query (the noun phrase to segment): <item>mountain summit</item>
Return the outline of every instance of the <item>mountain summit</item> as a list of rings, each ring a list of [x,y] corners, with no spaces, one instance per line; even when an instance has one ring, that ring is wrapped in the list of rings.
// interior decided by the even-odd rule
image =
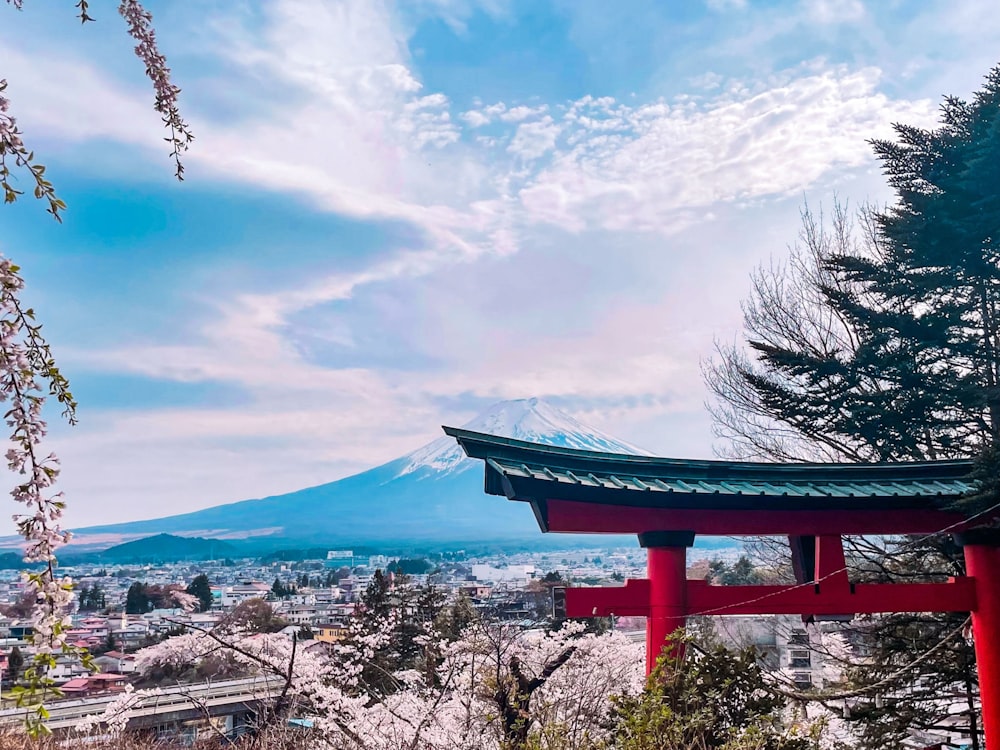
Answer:
[[[222,505],[191,513],[150,520],[85,528],[74,531],[75,544],[93,544],[99,540],[125,541],[153,534],[169,534],[227,539],[253,539],[265,545],[288,546],[312,544],[351,545],[476,542],[537,539],[538,529],[528,509],[483,494],[481,463],[467,458],[452,437],[443,436],[404,456],[364,472],[329,483],[276,496]],[[502,401],[464,425],[465,429],[544,444],[599,451],[643,455],[650,453],[588,426],[539,398]]]
[[[463,429],[531,442],[587,450],[638,455],[652,455],[641,448],[615,438],[597,429],[584,424],[568,414],[539,398],[501,401],[482,414],[463,425]],[[449,436],[443,436],[401,458],[407,462],[400,475],[424,469],[445,472],[466,469],[480,464],[467,458],[456,441]]]

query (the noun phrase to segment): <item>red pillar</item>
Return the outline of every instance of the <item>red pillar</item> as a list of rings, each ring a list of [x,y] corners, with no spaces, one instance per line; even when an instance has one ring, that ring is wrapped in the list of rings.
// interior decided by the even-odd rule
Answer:
[[[972,614],[972,621],[982,712],[982,724],[987,750],[1000,750],[1000,529],[975,529],[958,535],[957,539],[964,547],[967,575],[975,579],[976,607]]]
[[[686,549],[693,544],[694,532],[646,532],[639,534],[640,545],[647,548],[648,577],[650,584],[649,614],[647,618],[646,653],[647,674],[651,672],[670,634],[685,625],[687,610]]]

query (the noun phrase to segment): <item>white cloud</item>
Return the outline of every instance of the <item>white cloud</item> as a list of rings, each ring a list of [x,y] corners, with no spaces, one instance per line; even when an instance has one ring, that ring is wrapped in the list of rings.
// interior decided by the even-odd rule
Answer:
[[[544,114],[548,109],[547,105],[542,105],[534,107],[526,106],[521,105],[513,107],[499,115],[500,119],[505,122],[513,123],[522,121],[530,118],[534,118]]]
[[[701,263],[693,247],[665,254],[662,267],[637,264],[633,289],[658,290],[659,301],[618,302],[584,328],[569,322],[573,332],[516,330],[512,309],[535,310],[547,291],[523,292],[523,271],[501,280],[475,278],[464,259],[509,253],[526,244],[539,253],[538,231],[550,226],[588,236],[580,241],[579,256],[621,261],[621,248],[600,235],[608,230],[635,243],[636,232],[648,232],[650,248],[729,205],[793,194],[838,171],[872,163],[864,138],[883,131],[892,119],[919,121],[933,116],[931,103],[893,101],[878,91],[878,71],[841,68],[789,72],[777,81],[730,86],[710,99],[625,105],[607,97],[571,101],[563,117],[504,124],[508,134],[476,146],[478,153],[454,142],[447,98],[433,92],[416,95],[406,76],[370,73],[395,69],[370,65],[363,94],[345,93],[360,80],[309,78],[309,85],[331,91],[330,98],[293,107],[277,123],[253,122],[233,128],[205,121],[201,159],[244,180],[303,193],[329,209],[354,215],[404,218],[428,232],[425,250],[406,249],[352,273],[335,273],[266,293],[220,300],[198,336],[181,343],[157,342],[110,351],[70,353],[73,366],[120,370],[165,381],[224,383],[246,394],[250,405],[110,415],[66,445],[67,459],[80,465],[112,453],[161,476],[152,456],[171,456],[190,464],[192,477],[210,476],[212,464],[227,477],[211,497],[193,497],[190,506],[300,487],[391,458],[433,434],[439,401],[464,392],[489,399],[538,394],[606,404],[622,425],[638,414],[690,415],[702,400],[696,360],[707,351],[721,312],[711,312],[703,291],[713,290],[732,317],[747,267],[733,262],[725,294],[718,269]],[[408,344],[443,363],[443,370],[322,364],[298,340],[294,319],[336,301],[348,304],[388,287],[396,294],[427,287],[427,296],[413,300]],[[410,183],[417,155],[429,148],[440,149],[449,164],[435,181]],[[484,161],[473,173],[476,190],[464,189],[453,166]],[[340,341],[354,342],[358,331],[339,318],[334,326]],[[175,495],[182,483],[167,471],[158,494]],[[486,291],[496,282],[508,291],[497,308]],[[499,103],[480,109],[494,119],[515,108]],[[644,333],[652,321],[670,321],[653,339]],[[599,287],[581,286],[575,296],[591,300]],[[537,263],[529,256],[516,261],[530,275]],[[496,157],[501,145],[511,152],[510,163]],[[424,191],[441,196],[441,202],[427,203]],[[261,154],[251,142],[275,146]],[[384,326],[373,318],[352,325]]]
[[[490,118],[482,112],[477,110],[472,110],[462,113],[460,117],[473,128],[477,128],[489,124]]]
[[[545,116],[540,121],[524,123],[519,125],[507,151],[525,160],[535,160],[555,147],[556,140],[562,129],[560,125],[555,123],[550,116]]]
[[[863,20],[866,14],[865,6],[861,0],[805,0],[804,4],[806,16],[813,21],[825,25],[848,23],[853,23]]]
[[[690,85],[694,88],[698,89],[711,90],[718,89],[724,80],[724,77],[717,73],[708,71],[700,75],[690,79]]]
[[[502,102],[498,102],[480,109],[469,110],[459,116],[473,128],[481,127],[488,124],[498,118],[504,119],[507,112],[507,105]],[[515,107],[515,109],[521,111],[531,109],[526,107]]]
[[[872,69],[853,71],[842,67],[785,78],[757,91],[734,87],[715,98],[696,103],[691,100],[629,107],[605,100],[582,100],[574,105],[567,116],[574,128],[565,135],[572,148],[556,152],[538,175],[526,182],[517,194],[529,217],[540,222],[553,222],[577,232],[583,225],[613,230],[667,231],[687,224],[692,211],[720,203],[744,201],[799,192],[834,169],[855,168],[873,160],[866,139],[887,134],[894,120],[923,124],[934,121],[934,105],[928,101],[908,102],[894,101],[878,91],[879,71]]]
[[[37,138],[73,144],[104,139],[163,150],[162,124],[151,106],[151,95],[144,90],[130,88],[110,81],[105,73],[84,61],[60,59],[56,56],[46,56],[45,64],[39,64],[38,56],[0,40],[0,52],[3,58],[3,76],[9,80],[7,95],[12,101],[12,113],[18,120],[29,145]]]

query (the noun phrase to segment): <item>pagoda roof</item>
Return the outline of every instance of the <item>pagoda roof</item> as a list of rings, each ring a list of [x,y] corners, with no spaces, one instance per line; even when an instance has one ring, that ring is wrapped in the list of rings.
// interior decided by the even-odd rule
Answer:
[[[608,453],[538,444],[445,426],[444,431],[456,439],[469,457],[485,460],[485,492],[531,503],[542,530],[564,530],[547,528],[546,503],[553,501],[674,510],[863,511],[940,511],[951,501],[976,490],[969,476],[974,465],[969,460],[893,463],[773,463],[678,459]]]

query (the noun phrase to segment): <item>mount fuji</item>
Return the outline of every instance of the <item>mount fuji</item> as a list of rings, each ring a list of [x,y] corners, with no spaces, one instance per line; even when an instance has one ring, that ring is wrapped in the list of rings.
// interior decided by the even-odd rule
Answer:
[[[518,540],[531,544],[540,534],[528,508],[483,494],[482,462],[466,458],[454,439],[444,436],[408,454],[369,470],[329,483],[276,496],[233,503],[164,518],[84,528],[74,531],[74,544],[95,547],[162,533],[252,542],[257,548],[299,545],[393,545],[477,543]],[[550,445],[636,455],[651,455],[646,451],[588,426],[542,400],[535,398],[500,402],[465,425],[466,429]]]

